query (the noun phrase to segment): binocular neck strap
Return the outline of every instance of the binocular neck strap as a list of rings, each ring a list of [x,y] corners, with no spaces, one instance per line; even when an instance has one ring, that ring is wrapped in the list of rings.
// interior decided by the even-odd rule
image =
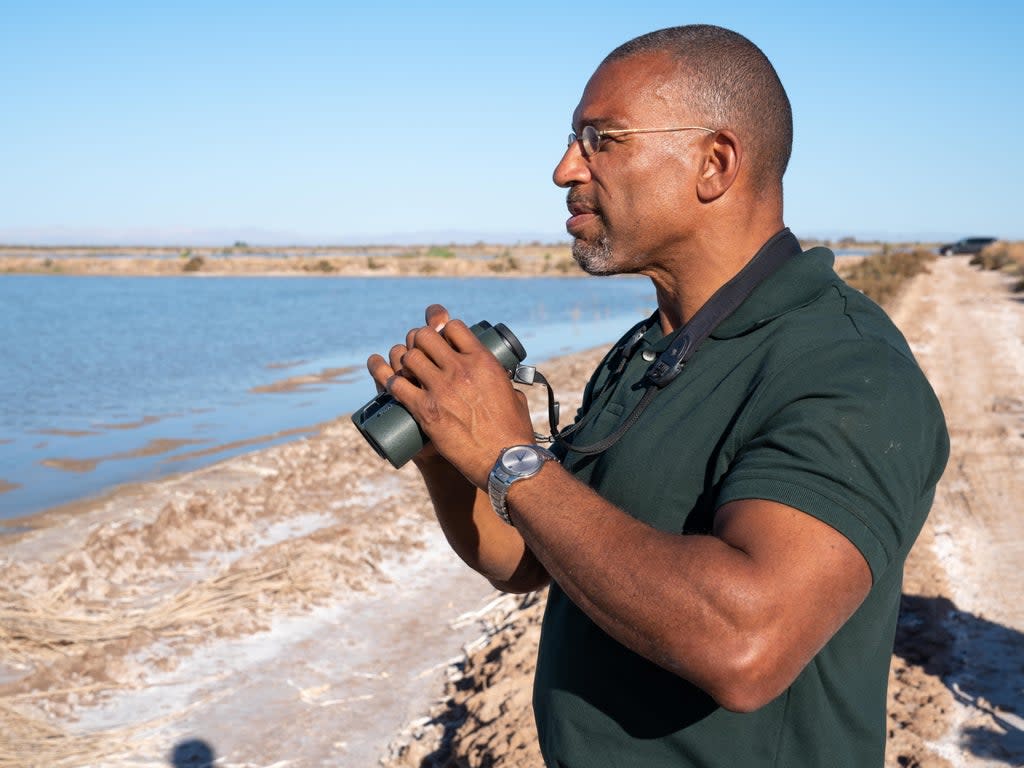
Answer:
[[[736,276],[720,287],[684,326],[670,345],[649,367],[643,379],[646,389],[641,399],[630,413],[608,437],[589,445],[577,446],[565,440],[590,420],[590,414],[560,433],[556,423],[552,422],[552,438],[572,452],[587,455],[599,454],[612,446],[635,424],[658,392],[678,377],[687,363],[717,326],[737,309],[759,285],[791,258],[803,252],[799,242],[787,227],[768,240]]]

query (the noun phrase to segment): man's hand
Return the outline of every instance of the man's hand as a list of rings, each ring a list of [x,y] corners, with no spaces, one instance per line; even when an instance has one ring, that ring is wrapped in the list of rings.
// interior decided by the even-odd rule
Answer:
[[[369,358],[368,367],[378,385],[384,387],[405,406],[430,438],[436,450],[478,488],[485,488],[491,467],[502,449],[511,445],[533,442],[533,429],[524,395],[513,388],[507,372],[462,320],[450,320],[444,306],[432,305],[426,311],[427,326],[410,330],[405,345],[396,345],[390,352],[390,363],[378,355]],[[422,451],[417,460],[429,459]]]
[[[456,320],[449,326],[449,312],[437,304],[426,309],[426,327],[409,330],[405,344],[392,347],[387,361],[380,354],[369,357],[368,368],[380,391],[388,390],[404,405],[432,439],[413,459],[425,482],[439,522],[450,545],[463,561],[486,577],[498,590],[526,592],[546,584],[547,576],[514,527],[505,524],[494,513],[484,488],[493,462],[502,448],[534,440],[525,398],[513,389],[507,372],[464,324]]]
[[[390,351],[388,360],[377,354],[371,355],[367,362],[367,367],[375,383],[378,393],[386,392],[392,379],[399,375],[410,376],[403,370],[402,357],[413,344],[414,334],[419,329],[412,329],[407,334],[405,345],[395,345]],[[425,314],[426,324],[439,332],[450,318],[447,311],[442,305],[434,304],[427,307]],[[443,460],[432,442],[428,442],[419,452],[412,457],[413,462],[422,469],[427,465]]]

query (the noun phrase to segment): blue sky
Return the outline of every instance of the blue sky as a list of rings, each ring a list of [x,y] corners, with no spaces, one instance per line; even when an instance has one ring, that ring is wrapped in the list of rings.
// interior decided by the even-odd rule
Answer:
[[[796,136],[793,159],[786,177],[786,222],[801,236],[939,240],[977,233],[1024,240],[1024,21],[1021,3],[860,2],[843,4],[735,2],[725,6],[679,2],[471,3],[224,2],[0,1],[0,242],[68,243],[324,243],[566,239],[564,195],[550,180],[583,85],[604,54],[624,40],[650,30],[682,23],[716,23],[746,34],[772,58],[794,105]]]

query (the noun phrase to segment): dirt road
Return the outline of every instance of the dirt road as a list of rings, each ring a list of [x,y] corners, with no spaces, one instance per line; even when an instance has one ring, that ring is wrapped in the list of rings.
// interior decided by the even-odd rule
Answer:
[[[940,757],[954,766],[1024,765],[1024,603],[1021,599],[1021,566],[1024,560],[1024,304],[999,273],[981,271],[968,265],[968,256],[937,260],[929,275],[914,282],[893,313],[940,397],[951,432],[951,460],[940,486],[929,523],[906,568],[904,617],[897,643],[896,674],[924,688],[916,698],[895,687],[891,721],[914,717],[916,706],[927,710],[940,700],[945,711],[941,729],[927,725],[928,717],[905,725],[912,755],[924,766],[938,765]],[[941,694],[928,701],[934,690]]]

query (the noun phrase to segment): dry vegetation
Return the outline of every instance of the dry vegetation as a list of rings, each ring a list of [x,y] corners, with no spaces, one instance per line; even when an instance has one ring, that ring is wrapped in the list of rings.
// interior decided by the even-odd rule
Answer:
[[[997,270],[1018,278],[1011,289],[1015,292],[1024,292],[1024,242],[1012,242],[998,241],[971,258],[970,264],[975,265],[987,270]]]
[[[928,264],[937,258],[934,251],[920,248],[910,250],[890,251],[888,247],[883,247],[881,253],[864,259],[843,271],[843,277],[852,286],[860,290],[880,305],[891,300],[899,291],[905,282],[916,275],[928,271]]]
[[[153,276],[182,275],[401,276],[577,275],[582,274],[572,257],[568,243],[499,245],[479,243],[470,245],[314,247],[258,248],[243,246],[228,248],[56,248],[0,247],[0,274],[136,275]]]
[[[907,279],[929,271],[928,266],[938,257],[933,249],[919,246],[905,248],[883,245],[879,253],[840,270],[845,280],[881,305],[893,299]],[[1024,292],[1024,242],[1014,242],[998,241],[970,258],[970,264],[989,270],[997,270],[1018,278],[1012,288],[1016,292]]]

